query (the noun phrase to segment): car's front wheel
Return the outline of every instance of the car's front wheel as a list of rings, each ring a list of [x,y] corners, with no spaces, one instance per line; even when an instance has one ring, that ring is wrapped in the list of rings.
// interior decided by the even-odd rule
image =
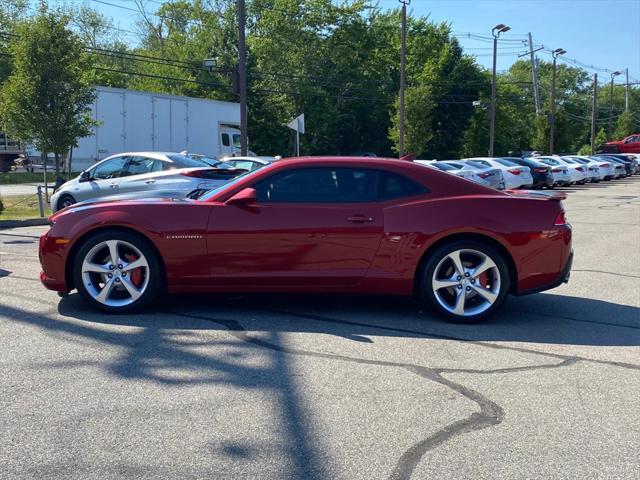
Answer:
[[[157,295],[162,283],[161,266],[157,255],[147,241],[135,234],[118,231],[109,232],[107,231],[91,237],[80,247],[73,268],[75,285],[82,298],[96,308],[112,313],[129,312],[149,304]]]
[[[61,196],[57,203],[57,210],[60,210],[76,203],[76,200],[70,195],[66,194]]]
[[[439,314],[452,321],[463,323],[473,323],[481,321],[493,314],[503,304],[510,288],[509,270],[503,255],[494,248],[482,242],[470,241],[456,241],[440,248],[430,255],[423,269],[420,284],[420,294],[423,300],[434,308]]]

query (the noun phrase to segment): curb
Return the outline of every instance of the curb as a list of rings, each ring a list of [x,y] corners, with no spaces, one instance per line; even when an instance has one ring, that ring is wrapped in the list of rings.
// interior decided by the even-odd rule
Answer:
[[[0,220],[0,229],[4,229],[24,227],[48,225],[48,218],[34,218],[36,219],[14,220]]]

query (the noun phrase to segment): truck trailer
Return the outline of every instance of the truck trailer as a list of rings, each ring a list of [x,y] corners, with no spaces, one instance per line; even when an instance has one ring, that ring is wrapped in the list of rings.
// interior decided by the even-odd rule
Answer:
[[[91,107],[91,115],[99,124],[92,135],[78,140],[78,146],[71,151],[72,171],[85,170],[96,162],[114,154],[132,151],[187,152],[206,155],[215,158],[226,155],[238,155],[240,151],[240,107],[237,103],[98,86],[96,90],[96,97]],[[39,162],[40,153],[34,150],[27,150],[27,155],[35,162]]]

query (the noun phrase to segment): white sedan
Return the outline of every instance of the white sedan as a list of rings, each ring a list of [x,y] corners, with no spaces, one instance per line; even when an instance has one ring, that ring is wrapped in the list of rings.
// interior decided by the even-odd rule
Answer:
[[[506,159],[502,158],[477,157],[475,158],[464,159],[469,162],[473,162],[475,165],[491,168],[496,168],[501,170],[503,175],[506,189],[515,189],[524,187],[527,188],[532,186],[534,181],[529,167],[521,166]]]
[[[79,202],[98,200],[110,200],[153,197],[183,198],[195,192],[204,191],[221,186],[245,171],[234,168],[229,165],[214,167],[202,160],[193,158],[177,153],[143,152],[131,152],[110,156],[83,172],[76,178],[62,185],[51,197],[51,210],[54,212]]]

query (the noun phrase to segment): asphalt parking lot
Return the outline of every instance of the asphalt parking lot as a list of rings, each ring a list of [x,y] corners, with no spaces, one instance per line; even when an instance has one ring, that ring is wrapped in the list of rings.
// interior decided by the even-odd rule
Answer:
[[[406,299],[362,297],[258,296],[197,296],[164,298],[153,311],[131,316],[105,316],[89,309],[73,294],[64,300],[40,286],[37,239],[44,226],[0,231],[0,478],[108,479],[113,478],[310,479],[638,479],[640,463],[640,176],[629,179],[566,189],[571,194],[565,205],[574,228],[575,263],[570,283],[543,294],[510,299],[501,312],[485,325],[450,325]]]

